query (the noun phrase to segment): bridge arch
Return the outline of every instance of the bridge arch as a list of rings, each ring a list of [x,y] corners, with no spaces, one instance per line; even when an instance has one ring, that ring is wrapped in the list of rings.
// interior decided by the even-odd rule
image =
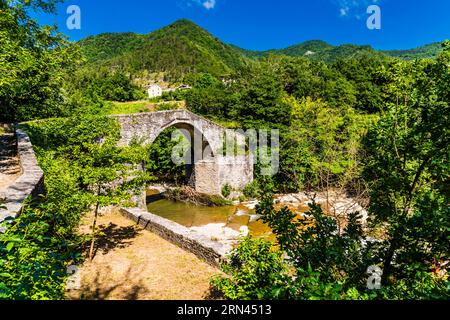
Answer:
[[[179,120],[177,119],[165,125],[158,129],[155,133],[154,140],[148,143],[153,143],[163,132],[172,128],[178,129],[185,137],[189,141],[191,145],[191,164],[203,160],[213,158],[219,156],[220,150],[213,150],[210,141],[213,141],[214,137],[208,136],[208,134],[201,131],[202,129],[197,127],[194,121]]]
[[[114,116],[119,122],[121,127],[121,139],[118,145],[129,145],[135,138],[147,144],[153,143],[162,132],[172,127],[180,129],[186,129],[193,138],[194,149],[198,149],[193,151],[193,178],[190,179],[195,188],[199,192],[209,194],[220,194],[223,186],[228,185],[237,190],[242,190],[247,185],[253,181],[253,158],[251,155],[245,156],[224,156],[222,152],[224,144],[223,139],[225,135],[226,129],[215,123],[186,110],[174,110],[166,111]]]

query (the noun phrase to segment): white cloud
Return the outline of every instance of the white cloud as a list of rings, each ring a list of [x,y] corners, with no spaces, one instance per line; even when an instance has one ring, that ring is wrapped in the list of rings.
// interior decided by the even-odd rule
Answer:
[[[188,7],[192,7],[192,5],[196,5],[204,7],[207,10],[211,10],[215,8],[217,3],[217,0],[183,0],[185,5]]]
[[[216,0],[207,0],[203,2],[203,5],[207,10],[214,9],[216,4]]]
[[[339,13],[341,17],[357,17],[355,18],[361,17],[361,15],[365,14],[368,7],[373,4],[380,4],[382,0],[331,0],[333,4],[335,4],[339,9]]]
[[[342,7],[344,8],[340,8],[340,15],[343,16],[347,16],[349,12],[349,8],[347,7]]]

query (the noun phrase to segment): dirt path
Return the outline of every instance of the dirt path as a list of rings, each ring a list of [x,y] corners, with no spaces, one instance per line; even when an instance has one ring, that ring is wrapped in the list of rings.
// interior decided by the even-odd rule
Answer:
[[[195,255],[190,254],[150,232],[141,229],[118,213],[108,213],[100,218],[99,222],[104,234],[99,240],[97,254],[92,262],[87,262],[79,269],[81,280],[81,290],[68,292],[68,298],[72,299],[129,300],[196,300],[205,299],[209,290],[209,281],[212,276],[219,273],[219,271],[200,260]],[[89,232],[92,217],[85,217],[81,229],[83,233]]]
[[[4,190],[16,180],[20,176],[21,172],[19,159],[17,155],[15,136],[10,126],[0,124],[0,191]]]

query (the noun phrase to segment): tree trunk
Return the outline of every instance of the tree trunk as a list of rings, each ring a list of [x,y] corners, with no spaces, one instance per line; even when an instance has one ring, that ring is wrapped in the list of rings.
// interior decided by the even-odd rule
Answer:
[[[94,257],[95,238],[97,221],[98,216],[99,202],[97,202],[96,206],[92,228],[92,237],[89,254],[89,260],[92,261]]]
[[[388,253],[384,261],[383,266],[382,282],[383,286],[388,284],[389,276],[391,275],[392,271],[392,262],[395,252],[397,249],[397,245],[395,240],[394,239],[391,243]]]

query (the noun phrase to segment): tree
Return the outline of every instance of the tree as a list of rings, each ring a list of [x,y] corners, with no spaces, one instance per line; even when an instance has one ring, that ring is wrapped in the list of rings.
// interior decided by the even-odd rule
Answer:
[[[234,100],[230,108],[229,114],[232,119],[239,120],[251,126],[272,125],[288,125],[290,120],[290,106],[283,102],[284,93],[282,84],[276,72],[276,65],[269,62],[243,70],[245,73],[237,82],[232,85],[232,89],[236,94],[238,98]]]
[[[39,163],[45,174],[45,191],[32,201],[27,202],[21,215],[10,224],[5,234],[0,234],[0,299],[64,299],[64,287],[67,276],[66,268],[70,265],[78,264],[82,259],[80,248],[84,248],[85,240],[78,236],[77,231],[82,215],[93,210],[98,214],[101,207],[120,203],[126,206],[134,191],[140,192],[142,186],[149,176],[135,169],[147,156],[142,147],[136,145],[122,149],[117,147],[117,141],[120,136],[117,123],[109,118],[88,116],[84,117],[75,116],[67,119],[55,119],[28,123],[22,126],[29,134],[37,154]],[[91,240],[97,236],[95,221]]]
[[[357,212],[348,217],[346,229],[340,231],[334,218],[325,215],[320,206],[313,203],[310,207],[307,218],[300,217],[287,208],[276,210],[273,205],[273,198],[270,193],[266,193],[257,209],[257,213],[263,216],[263,221],[269,225],[276,236],[279,249],[273,248],[271,244],[260,240],[244,239],[236,249],[230,254],[229,261],[223,265],[223,271],[230,275],[225,277],[221,276],[214,278],[212,282],[212,287],[227,298],[235,299],[368,299],[373,295],[365,291],[367,258],[366,251],[362,249],[363,232]]]
[[[18,1],[0,0],[0,7],[1,13],[0,18],[0,121],[19,121],[52,117],[67,114],[68,110],[64,109],[64,98],[62,90],[64,76],[73,69],[81,57],[76,46],[72,45],[56,32],[54,28],[46,26],[41,27],[35,21],[31,19],[28,13],[30,9],[51,12],[55,9],[55,5],[58,1],[32,0],[34,1],[22,0]]]
[[[91,244],[88,258],[93,259],[96,231],[96,224],[100,209],[112,205],[119,204],[130,198],[130,192],[142,192],[141,188],[150,176],[138,168],[147,158],[147,154],[143,151],[146,149],[136,144],[128,148],[119,147],[118,142],[120,138],[119,124],[112,118],[85,116],[81,118],[75,117],[51,121],[47,123],[53,127],[38,128],[38,134],[45,133],[47,145],[49,136],[53,141],[51,148],[57,148],[57,152],[69,160],[72,165],[72,169],[76,172],[80,189],[84,192],[85,200],[94,213]]]
[[[358,56],[357,58],[339,60],[333,64],[332,68],[336,70],[352,83],[356,90],[356,100],[354,104],[354,108],[368,113],[376,113],[380,111],[383,105],[383,97],[381,93],[382,87],[384,84],[383,80],[380,76],[380,71],[387,67],[389,59],[386,57],[366,53]]]
[[[248,251],[248,241],[232,253],[231,257],[243,251],[239,264],[229,264],[224,267],[232,275],[225,280],[213,283],[226,297],[249,296],[257,292],[254,283],[263,283],[264,298],[323,299],[448,299],[450,295],[449,272],[450,225],[449,202],[450,112],[449,105],[450,43],[445,43],[443,52],[435,61],[429,60],[410,62],[391,61],[388,67],[380,70],[378,76],[383,82],[381,89],[384,103],[379,120],[373,123],[363,141],[363,149],[359,151],[364,157],[362,176],[370,187],[369,224],[363,229],[357,212],[348,214],[344,223],[339,224],[336,218],[324,213],[324,209],[313,203],[309,212],[301,216],[286,208],[274,209],[271,190],[262,191],[263,198],[257,210],[276,235],[278,245],[289,273],[270,277],[259,272],[258,266],[266,265],[267,260],[252,252],[262,252],[257,250]],[[346,115],[329,108],[327,103],[308,99],[302,102],[290,101],[293,111],[291,123],[299,134],[309,138],[321,157],[316,167],[334,175],[347,171],[346,167],[341,171],[347,147],[355,152],[355,145],[346,143],[364,132],[364,126],[343,120]],[[367,271],[368,266],[379,266],[382,270],[382,288],[378,291],[367,291]],[[253,268],[239,271],[238,267],[247,265]],[[264,244],[254,243],[257,248],[264,251]],[[273,281],[264,284],[262,276]]]
[[[288,97],[283,100],[291,106],[291,126],[282,131],[281,139],[280,172],[276,178],[289,190],[296,191],[300,189],[313,189],[326,191],[339,188],[345,193],[359,177],[361,165],[361,161],[359,153],[361,140],[371,123],[375,122],[376,116],[360,115],[352,107],[333,108],[322,100],[315,100],[310,97],[299,99]]]
[[[372,185],[370,208],[373,226],[381,227],[386,239],[380,243],[379,254],[383,268],[383,282],[386,286],[402,279],[412,286],[417,274],[421,272],[429,272],[434,265],[448,260],[450,244],[447,234],[450,227],[450,218],[448,209],[450,168],[448,165],[450,152],[449,145],[450,111],[447,93],[450,84],[448,76],[450,51],[444,51],[435,63],[417,61],[412,65],[399,63],[387,73],[387,78],[398,79],[398,85],[389,87],[392,102],[387,105],[386,112],[377,125],[369,133],[365,141],[366,159],[365,177]]]

